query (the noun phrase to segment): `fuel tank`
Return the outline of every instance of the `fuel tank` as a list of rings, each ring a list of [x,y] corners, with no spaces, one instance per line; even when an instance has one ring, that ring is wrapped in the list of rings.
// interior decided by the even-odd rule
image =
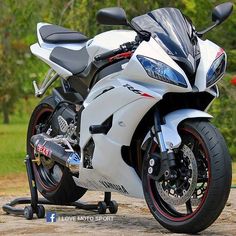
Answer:
[[[137,34],[137,33],[131,30],[112,30],[97,35],[86,43],[86,47],[91,60],[92,59],[97,55],[114,49],[119,48],[120,45],[125,43],[127,42],[134,41]]]

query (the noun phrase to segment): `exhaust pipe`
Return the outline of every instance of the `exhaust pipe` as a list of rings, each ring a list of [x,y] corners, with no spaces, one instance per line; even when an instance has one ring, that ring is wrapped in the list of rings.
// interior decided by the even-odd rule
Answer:
[[[76,152],[70,151],[66,151],[65,148],[49,139],[53,139],[44,133],[42,133],[32,136],[30,141],[33,148],[34,148],[36,152],[41,154],[68,168],[73,173],[77,173],[79,172],[80,162],[80,157]]]

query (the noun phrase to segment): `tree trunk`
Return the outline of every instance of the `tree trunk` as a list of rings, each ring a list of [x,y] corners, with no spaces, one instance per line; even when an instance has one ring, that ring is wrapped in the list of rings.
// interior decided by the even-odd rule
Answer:
[[[3,123],[5,124],[9,124],[10,120],[9,113],[9,111],[7,107],[7,104],[3,104],[2,106],[3,116]]]

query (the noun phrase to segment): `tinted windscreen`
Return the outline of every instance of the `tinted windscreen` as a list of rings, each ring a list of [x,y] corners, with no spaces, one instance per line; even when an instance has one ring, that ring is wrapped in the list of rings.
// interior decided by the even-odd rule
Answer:
[[[141,29],[151,32],[152,36],[160,45],[171,57],[182,65],[187,72],[193,74],[196,68],[196,56],[199,55],[198,47],[191,40],[193,37],[193,33],[192,26],[186,18],[182,14],[178,9],[174,8],[161,8],[163,9],[158,9],[141,16],[135,17],[131,22]]]

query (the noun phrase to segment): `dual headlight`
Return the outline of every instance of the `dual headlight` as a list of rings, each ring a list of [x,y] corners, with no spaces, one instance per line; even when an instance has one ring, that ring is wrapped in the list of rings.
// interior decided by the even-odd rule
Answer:
[[[182,87],[186,88],[188,87],[184,77],[177,71],[172,68],[164,63],[160,61],[146,57],[138,55],[137,54],[137,58],[145,70],[148,75],[152,78],[171,84]]]
[[[207,87],[209,87],[211,86],[220,79],[221,79],[225,72],[226,66],[226,57],[224,52],[223,54],[216,59],[211,66],[207,74],[206,82]]]
[[[137,58],[145,70],[148,75],[152,78],[171,84],[182,87],[187,88],[187,84],[185,78],[178,72],[169,66],[162,62],[157,60],[142,56],[138,55],[137,54]],[[209,87],[216,83],[219,79],[221,79],[225,72],[226,66],[226,57],[224,52],[223,54],[218,57],[212,64],[207,74],[206,79],[206,86]]]

